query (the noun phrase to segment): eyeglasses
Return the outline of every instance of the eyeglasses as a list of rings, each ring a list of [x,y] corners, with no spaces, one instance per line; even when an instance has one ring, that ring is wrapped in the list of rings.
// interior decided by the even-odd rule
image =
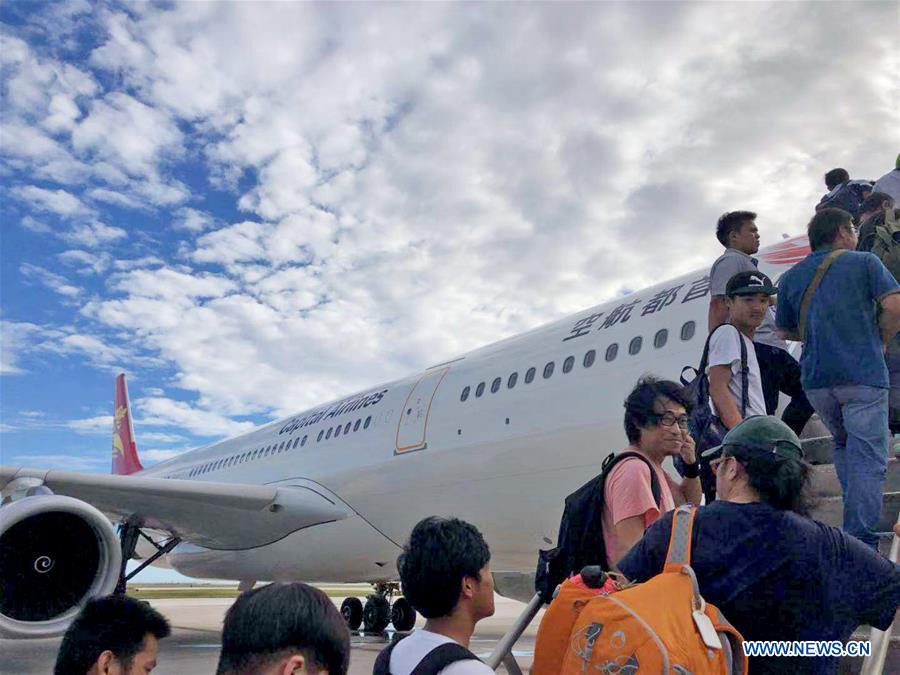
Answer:
[[[682,429],[687,429],[688,427],[689,418],[686,414],[680,415],[676,415],[670,411],[663,414],[652,413],[647,416],[656,423],[663,426],[670,427],[676,424]]]

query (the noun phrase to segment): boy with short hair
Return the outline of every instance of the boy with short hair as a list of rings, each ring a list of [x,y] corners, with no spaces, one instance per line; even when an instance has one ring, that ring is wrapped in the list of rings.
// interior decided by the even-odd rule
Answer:
[[[480,532],[472,525],[459,519],[433,516],[420,521],[414,528],[397,563],[404,596],[414,608],[426,618],[426,626],[382,651],[375,665],[374,674],[406,675],[423,672],[445,675],[493,675],[494,671],[468,650],[469,641],[478,621],[494,614],[493,581],[489,567],[490,551]]]

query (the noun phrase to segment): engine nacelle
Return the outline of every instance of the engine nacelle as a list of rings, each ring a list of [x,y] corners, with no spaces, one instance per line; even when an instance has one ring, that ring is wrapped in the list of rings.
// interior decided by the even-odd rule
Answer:
[[[121,566],[121,549],[118,537],[111,523],[99,510],[84,502],[70,497],[55,495],[37,495],[16,500],[0,508],[0,582],[3,588],[0,598],[0,636],[10,638],[41,638],[62,634],[88,599],[111,593],[117,584]]]

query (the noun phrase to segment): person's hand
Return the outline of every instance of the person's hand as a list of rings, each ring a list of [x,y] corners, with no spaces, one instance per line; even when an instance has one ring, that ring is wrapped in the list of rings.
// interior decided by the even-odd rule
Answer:
[[[681,443],[680,454],[685,463],[690,464],[697,463],[696,448],[694,440],[691,436],[688,429],[681,429]]]

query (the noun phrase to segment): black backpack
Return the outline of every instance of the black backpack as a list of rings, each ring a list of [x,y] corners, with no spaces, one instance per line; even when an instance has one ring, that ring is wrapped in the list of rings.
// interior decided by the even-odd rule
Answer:
[[[814,210],[818,211],[827,208],[838,208],[849,212],[855,219],[859,212],[860,207],[864,199],[864,193],[872,190],[872,187],[870,183],[863,181],[855,181],[851,180],[845,182],[825,195],[816,206]]]
[[[601,465],[601,473],[586,483],[566,498],[564,512],[560,522],[556,548],[546,550],[540,550],[535,578],[535,589],[545,603],[550,603],[558,585],[571,575],[579,573],[586,565],[598,565],[608,572],[611,563],[607,560],[603,536],[602,515],[605,502],[604,486],[607,476],[619,462],[632,457],[638,458],[647,464],[650,474],[652,495],[659,509],[661,501],[661,490],[658,477],[649,460],[637,452],[627,451],[617,455],[613,453],[607,456]]]
[[[436,675],[442,670],[455,662],[467,660],[480,660],[476,655],[458,643],[453,642],[440,645],[429,652],[410,673],[410,675]],[[373,669],[373,675],[390,675],[390,660],[393,649],[404,637],[395,640],[378,654]]]
[[[680,379],[685,388],[684,392],[686,397],[693,405],[689,418],[689,432],[696,444],[696,452],[700,462],[700,478],[707,504],[715,499],[715,477],[709,464],[710,460],[702,458],[702,454],[705,450],[720,445],[727,430],[722,422],[710,409],[709,380],[707,372],[709,346],[713,333],[725,326],[738,330],[733,325],[725,323],[719,326],[708,335],[702,354],[699,367],[686,366],[682,371]],[[742,381],[741,414],[745,419],[749,395],[749,373],[747,348],[742,335],[740,335],[741,377]],[[674,465],[679,474],[683,476],[684,463],[680,455],[674,457]],[[695,375],[692,380],[687,380],[684,375],[688,371],[694,371]]]

